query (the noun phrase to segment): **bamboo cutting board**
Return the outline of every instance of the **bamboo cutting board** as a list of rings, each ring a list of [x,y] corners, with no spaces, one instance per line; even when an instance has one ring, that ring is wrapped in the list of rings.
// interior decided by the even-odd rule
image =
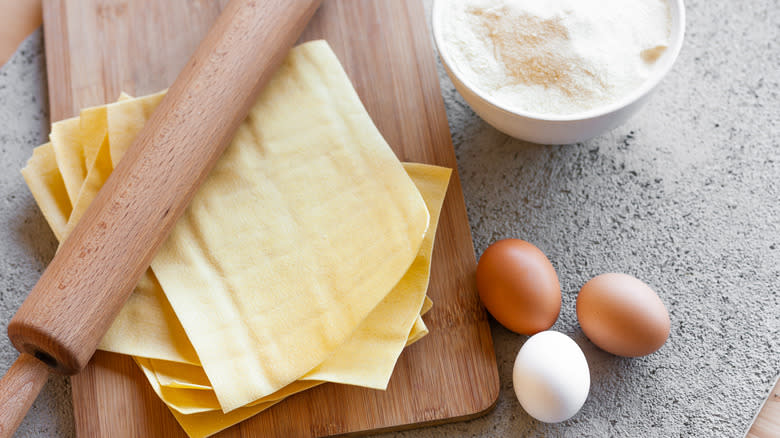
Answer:
[[[498,377],[489,324],[477,296],[474,279],[475,257],[459,178],[456,171],[451,181],[437,233],[429,294],[436,304],[425,318],[431,333],[402,354],[386,392],[328,384],[290,398],[267,411],[220,434],[225,437],[301,437],[374,432],[465,419],[480,415],[493,406],[498,396]],[[55,121],[78,114],[78,109],[115,100],[122,90],[137,96],[168,88],[224,5],[225,0],[82,0],[44,0],[44,22],[51,119]],[[326,0],[300,40],[326,39],[337,54],[377,126],[401,160],[435,164],[457,169],[423,8],[419,0]],[[98,351],[85,371],[72,378],[74,409],[78,437],[185,437],[167,408],[157,398],[130,357]]]

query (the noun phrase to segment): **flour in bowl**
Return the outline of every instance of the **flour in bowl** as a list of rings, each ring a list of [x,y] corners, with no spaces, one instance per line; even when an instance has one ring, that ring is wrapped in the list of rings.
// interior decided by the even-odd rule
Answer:
[[[670,39],[671,17],[667,0],[451,0],[440,12],[447,61],[463,81],[508,109],[540,114],[565,115],[580,113],[615,102],[638,88],[650,75],[656,63],[668,46]]]

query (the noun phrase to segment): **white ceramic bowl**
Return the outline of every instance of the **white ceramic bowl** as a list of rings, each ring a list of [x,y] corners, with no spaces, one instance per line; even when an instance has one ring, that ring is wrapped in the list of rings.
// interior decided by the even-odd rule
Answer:
[[[475,112],[493,127],[511,136],[531,142],[543,144],[569,144],[587,140],[616,127],[624,122],[638,111],[664,76],[669,72],[679,53],[683,42],[685,23],[685,13],[683,0],[669,0],[672,21],[670,45],[660,58],[652,76],[637,89],[616,102],[581,113],[561,116],[520,111],[507,108],[461,77],[454,68],[442,36],[441,16],[443,8],[447,7],[448,0],[434,0],[432,14],[432,26],[435,43],[446,71],[458,91]]]

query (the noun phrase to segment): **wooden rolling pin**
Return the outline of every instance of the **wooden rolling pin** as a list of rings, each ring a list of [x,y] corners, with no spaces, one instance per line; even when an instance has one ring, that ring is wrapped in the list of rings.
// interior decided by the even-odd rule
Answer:
[[[226,7],[76,227],[60,249],[8,326],[8,334],[15,347],[22,353],[0,382],[0,437],[10,437],[16,429],[47,379],[50,368],[64,374],[75,374],[86,366],[97,346],[175,223],[230,141],[263,87],[275,72],[319,5],[320,0],[232,0]]]

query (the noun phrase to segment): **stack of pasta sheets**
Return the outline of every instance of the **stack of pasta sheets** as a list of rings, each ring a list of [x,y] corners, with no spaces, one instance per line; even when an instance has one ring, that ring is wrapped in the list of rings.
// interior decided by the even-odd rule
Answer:
[[[296,393],[328,381],[385,390],[400,352],[428,332],[421,316],[433,305],[426,296],[436,226],[451,170],[434,166],[399,162],[370,119],[333,52],[324,41],[315,41],[294,48],[242,123],[233,140],[172,231],[98,348],[133,356],[154,389],[191,437],[205,437],[251,416]],[[63,241],[71,232],[165,93],[136,98],[124,95],[115,103],[81,110],[80,116],[53,124],[50,142],[35,149],[22,174],[58,240]]]

